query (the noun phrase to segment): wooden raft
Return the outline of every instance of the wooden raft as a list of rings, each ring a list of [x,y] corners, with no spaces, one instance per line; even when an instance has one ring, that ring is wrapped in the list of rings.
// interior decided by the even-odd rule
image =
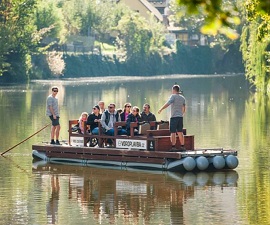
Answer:
[[[96,148],[83,147],[63,146],[41,145],[33,145],[32,148],[34,150],[45,153],[48,158],[66,158],[71,159],[94,160],[116,161],[123,162],[139,162],[144,163],[165,164],[168,159],[175,159],[173,160],[181,159],[181,153],[167,152],[144,151],[132,150],[122,150],[111,148],[112,149]]]

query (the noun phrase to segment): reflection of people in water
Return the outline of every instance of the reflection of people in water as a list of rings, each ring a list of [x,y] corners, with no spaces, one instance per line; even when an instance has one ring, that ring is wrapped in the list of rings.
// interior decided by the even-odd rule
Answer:
[[[59,194],[60,188],[58,176],[52,175],[51,180],[51,187],[52,189],[51,196],[48,203],[47,204],[47,214],[48,224],[56,224],[57,222],[58,203],[59,199]]]

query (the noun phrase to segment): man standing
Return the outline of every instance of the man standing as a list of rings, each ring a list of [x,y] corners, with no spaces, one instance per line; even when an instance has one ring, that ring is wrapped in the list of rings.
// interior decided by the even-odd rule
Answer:
[[[146,122],[156,121],[156,118],[154,114],[150,112],[150,105],[147,103],[146,102],[143,106],[143,112],[141,114],[141,121]]]
[[[58,100],[56,97],[56,96],[58,92],[58,87],[54,86],[53,88],[52,86],[52,94],[47,97],[46,106],[46,115],[50,118],[52,122],[51,135],[51,140],[50,144],[53,144],[60,145],[59,138],[60,127],[59,120],[59,113]],[[54,141],[54,137],[56,137],[56,141]]]
[[[162,111],[162,110],[166,108],[171,105],[171,112],[170,125],[171,139],[172,147],[171,151],[178,151],[175,146],[176,144],[176,133],[178,134],[181,147],[180,151],[184,151],[185,150],[184,146],[183,125],[183,117],[185,113],[186,109],[185,98],[184,96],[180,94],[180,86],[175,84],[172,88],[172,94],[169,99],[158,111],[159,115]]]

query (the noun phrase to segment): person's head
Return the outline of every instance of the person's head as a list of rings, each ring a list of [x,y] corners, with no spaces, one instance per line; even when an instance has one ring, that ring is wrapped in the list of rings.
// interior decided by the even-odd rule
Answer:
[[[80,120],[85,121],[87,120],[88,114],[87,112],[82,112],[81,117],[80,115]]]
[[[118,110],[117,108],[117,111],[120,115],[123,111],[123,109],[119,108]]]
[[[99,114],[100,113],[100,109],[99,105],[95,105],[93,108],[93,113],[95,114]]]
[[[131,109],[131,103],[126,103],[125,102],[123,111],[127,113],[130,113]]]
[[[172,92],[173,94],[177,94],[180,93],[180,86],[178,85],[174,85],[172,88]]]
[[[57,95],[58,91],[59,90],[57,86],[53,86],[51,90],[52,90],[52,95],[55,96]]]
[[[150,105],[147,103],[146,102],[143,106],[143,110],[145,113],[149,113],[150,111]]]
[[[139,108],[136,106],[135,105],[132,109],[132,112],[131,113],[135,116],[139,114]]]
[[[99,100],[98,105],[100,109],[100,110],[104,110],[105,105],[104,101],[100,101]]]
[[[108,111],[111,113],[114,113],[115,109],[115,103],[110,103],[108,107]]]

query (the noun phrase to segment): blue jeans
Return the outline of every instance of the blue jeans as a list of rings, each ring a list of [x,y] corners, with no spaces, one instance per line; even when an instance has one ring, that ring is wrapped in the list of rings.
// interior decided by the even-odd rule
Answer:
[[[105,134],[110,136],[114,136],[114,129],[111,129],[107,131],[106,132]],[[121,130],[118,130],[118,134],[121,135],[126,135],[127,134],[126,130],[123,129],[119,129]]]
[[[94,135],[98,135],[99,133],[99,128],[97,127],[93,129],[91,133]]]

